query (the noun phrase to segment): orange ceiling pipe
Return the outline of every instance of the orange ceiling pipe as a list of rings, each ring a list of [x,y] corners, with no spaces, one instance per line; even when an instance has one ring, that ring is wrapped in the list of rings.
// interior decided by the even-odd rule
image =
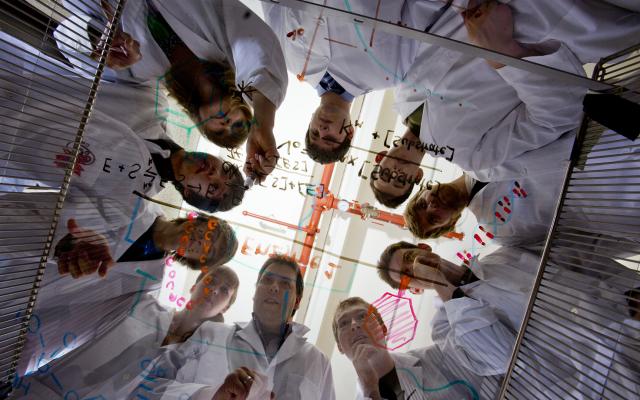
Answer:
[[[322,199],[317,199],[312,213],[310,219],[310,221],[306,228],[306,233],[299,261],[303,265],[307,266],[309,262],[310,256],[312,250],[322,213],[327,209],[323,206]],[[320,184],[324,188],[328,188],[331,182],[332,175],[334,170],[334,163],[324,166]]]

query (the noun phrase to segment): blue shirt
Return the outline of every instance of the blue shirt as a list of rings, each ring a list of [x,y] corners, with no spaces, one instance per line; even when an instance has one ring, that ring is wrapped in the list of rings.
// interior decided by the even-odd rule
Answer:
[[[316,88],[319,96],[321,96],[328,92],[332,92],[341,96],[344,100],[348,102],[352,102],[355,96],[352,95],[348,92],[326,71],[323,77]]]

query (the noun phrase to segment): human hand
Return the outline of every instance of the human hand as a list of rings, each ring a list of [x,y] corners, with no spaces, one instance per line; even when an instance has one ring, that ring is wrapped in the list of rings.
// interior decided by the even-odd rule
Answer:
[[[530,51],[524,47],[513,38],[513,27],[514,25],[511,7],[505,4],[498,3],[496,0],[491,0],[478,5],[476,0],[470,0],[466,11],[461,13],[470,41],[478,46],[507,55],[520,58],[530,55]],[[492,67],[498,69],[505,65],[491,60],[486,60]]]
[[[132,38],[130,34],[122,31],[119,25],[115,29],[113,40],[106,60],[106,65],[115,70],[119,70],[127,68],[139,61],[142,57],[140,50],[140,45],[138,41]],[[101,5],[107,20],[111,21],[113,17],[114,13],[113,9],[107,0],[101,0]],[[91,54],[91,58],[95,60],[99,58],[100,54],[106,43],[106,38],[104,34],[99,43]]]
[[[432,252],[431,252],[417,256],[414,260],[413,265],[413,274],[412,281],[414,281],[412,287],[416,286],[422,289],[432,289],[438,286],[448,286],[449,283],[441,269],[442,263],[443,261],[440,256]],[[418,282],[414,282],[415,278]]]
[[[55,247],[54,256],[57,260],[59,273],[63,275],[70,273],[73,278],[78,278],[84,275],[89,275],[97,271],[100,277],[104,277],[109,267],[113,266],[115,262],[111,257],[109,245],[105,237],[91,230],[79,228],[75,219],[69,219],[67,223],[69,234],[62,238]]]
[[[266,379],[261,375],[245,367],[240,367],[228,375],[222,385],[213,396],[212,400],[228,400],[232,399],[239,400],[265,399],[266,383]],[[275,399],[275,393],[269,392],[269,398]],[[255,397],[260,395],[263,397]]]
[[[387,350],[367,343],[359,344],[355,349],[352,361],[355,370],[362,385],[364,393],[369,397],[373,399],[381,398],[378,389],[378,380],[388,373],[395,365]]]
[[[279,157],[279,153],[277,149],[275,139],[272,130],[266,130],[260,129],[255,123],[252,128],[246,144],[246,160],[244,168],[245,174],[261,182],[274,170]]]

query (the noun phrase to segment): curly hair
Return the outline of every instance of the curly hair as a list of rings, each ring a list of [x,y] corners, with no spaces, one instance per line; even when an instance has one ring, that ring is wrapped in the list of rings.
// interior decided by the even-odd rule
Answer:
[[[352,139],[347,136],[343,142],[335,149],[329,150],[322,149],[310,141],[310,128],[308,128],[305,137],[305,149],[308,155],[312,160],[321,164],[329,164],[344,159],[350,147],[350,144]]]
[[[426,226],[419,224],[418,215],[419,212],[417,204],[419,199],[427,188],[425,187],[412,197],[405,208],[404,215],[405,221],[407,226],[414,236],[421,239],[432,239],[437,238],[447,233],[454,231],[455,226],[462,214],[462,210],[458,211],[451,217],[450,221],[447,225],[434,229],[430,229],[430,226]]]
[[[220,253],[210,252],[206,255],[206,261],[202,264],[199,257],[196,259],[188,258],[180,254],[175,250],[171,251],[170,255],[174,260],[179,262],[194,270],[200,270],[203,266],[212,267],[224,264],[230,261],[236,253],[238,246],[238,241],[234,231],[229,224],[225,221],[212,216],[208,219],[202,216],[198,216],[193,222],[195,223],[208,225],[210,219],[215,220],[216,224],[215,228],[218,232],[217,237],[217,241],[224,241],[225,245]],[[176,218],[170,222],[179,225],[188,222],[188,218]],[[211,246],[212,250],[217,247]]]
[[[251,108],[245,103],[242,97],[236,89],[234,71],[228,64],[206,61],[200,61],[206,75],[213,87],[212,99],[202,99],[193,81],[178,78],[181,72],[182,65],[172,66],[165,75],[165,85],[170,95],[183,107],[184,111],[191,119],[197,123],[197,128],[204,137],[220,147],[231,148],[237,147],[246,141],[249,134],[253,116]],[[221,104],[224,99],[229,99],[231,106],[229,114],[239,109],[247,120],[232,127],[228,130],[211,130],[206,128],[206,121],[202,121],[199,111],[200,107],[216,98]]]

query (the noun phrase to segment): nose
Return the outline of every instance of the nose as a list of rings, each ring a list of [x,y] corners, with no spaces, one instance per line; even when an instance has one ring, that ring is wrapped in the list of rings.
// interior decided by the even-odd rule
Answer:
[[[278,293],[279,291],[278,282],[274,281],[270,286],[269,288],[270,292],[274,293]]]
[[[358,330],[360,327],[360,319],[355,317],[351,319],[351,329],[354,331]]]

